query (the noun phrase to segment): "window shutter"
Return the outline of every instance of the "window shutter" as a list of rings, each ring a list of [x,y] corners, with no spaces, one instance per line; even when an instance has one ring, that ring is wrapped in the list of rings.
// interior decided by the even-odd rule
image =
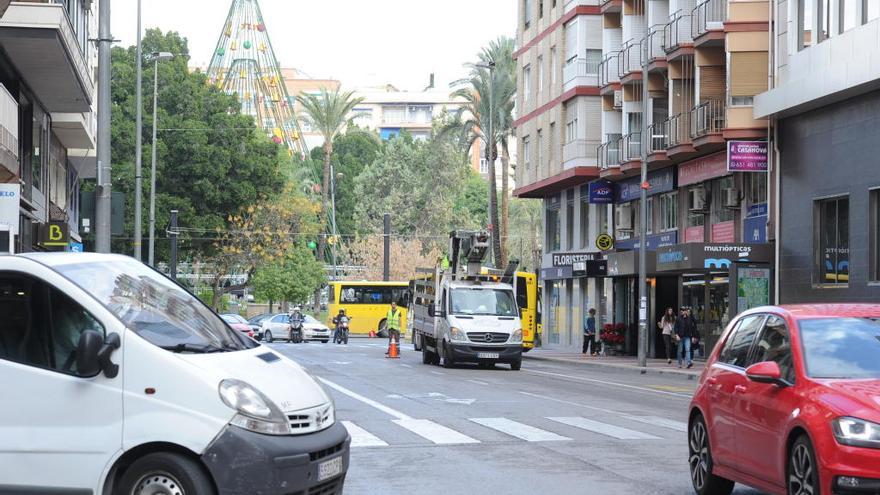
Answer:
[[[733,52],[730,54],[731,60],[731,90],[730,92],[731,96],[753,96],[758,94],[767,90],[768,80],[768,52]]]
[[[565,25],[565,47],[566,61],[570,60],[575,57],[577,57],[578,47],[577,43],[578,39],[578,21],[575,19]]]
[[[725,95],[725,66],[703,66],[699,67],[700,75],[700,101],[715,100],[723,100]]]

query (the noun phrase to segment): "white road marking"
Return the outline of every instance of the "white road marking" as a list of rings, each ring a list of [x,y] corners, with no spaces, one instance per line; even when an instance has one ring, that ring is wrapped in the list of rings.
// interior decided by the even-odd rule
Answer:
[[[409,420],[414,419],[409,416],[401,412],[359,394],[333,382],[321,377],[317,377],[321,382],[343,394],[364,403],[400,420]]]
[[[623,440],[651,440],[660,438],[652,435],[629,429],[603,423],[580,417],[546,417],[550,420],[585,430]]]
[[[352,438],[351,447],[376,447],[389,446],[386,442],[353,423],[349,421],[342,421],[343,424],[348,431]]]
[[[406,429],[436,444],[469,444],[480,443],[479,441],[468,436],[446,427],[429,420],[421,419],[406,418],[402,419],[393,420],[393,422]]]
[[[477,400],[475,399],[464,399],[448,398],[444,400],[444,401],[448,403],[458,404],[471,405]]]
[[[407,364],[401,364],[400,366],[407,368],[412,368],[412,366]]]
[[[431,370],[430,373],[438,375],[444,375],[445,373],[437,371]]]
[[[489,384],[485,382],[477,380],[470,380],[470,379],[466,381],[476,384],[486,386],[490,385]]]
[[[504,418],[469,418],[469,420],[476,423],[501,432],[514,437],[519,438],[528,442],[549,441],[566,441],[572,439],[554,433]]]
[[[624,418],[635,421],[651,425],[662,427],[681,432],[687,432],[688,427],[687,423],[666,418],[654,416],[631,416],[625,415]]]
[[[612,382],[595,379],[581,377],[562,374],[563,373],[555,373],[533,370],[523,370],[528,373],[529,373],[562,377],[574,380],[596,383],[612,386],[625,388],[658,394],[691,400],[692,395],[688,394],[678,393],[625,384],[617,382]]]

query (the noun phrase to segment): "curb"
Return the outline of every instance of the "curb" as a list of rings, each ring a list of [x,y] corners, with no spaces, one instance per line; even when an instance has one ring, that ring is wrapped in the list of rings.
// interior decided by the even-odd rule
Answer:
[[[636,372],[640,374],[665,374],[689,380],[697,380],[702,372],[701,371],[693,372],[683,370],[651,367],[642,367],[630,365],[591,361],[580,361],[575,359],[551,357],[540,356],[524,354],[522,358],[540,361],[545,361],[588,366]]]

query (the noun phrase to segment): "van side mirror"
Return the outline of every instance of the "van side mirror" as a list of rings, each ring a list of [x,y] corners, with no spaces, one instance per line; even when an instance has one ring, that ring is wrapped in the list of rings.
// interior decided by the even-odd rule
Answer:
[[[754,382],[772,384],[785,387],[789,384],[783,380],[781,370],[777,362],[771,361],[767,361],[754,364],[746,368],[746,375],[748,379]]]
[[[76,359],[77,373],[81,376],[88,377],[92,377],[98,374],[101,370],[101,365],[99,359],[99,353],[104,343],[104,339],[100,332],[93,330],[87,330],[82,333],[79,338],[76,353]]]

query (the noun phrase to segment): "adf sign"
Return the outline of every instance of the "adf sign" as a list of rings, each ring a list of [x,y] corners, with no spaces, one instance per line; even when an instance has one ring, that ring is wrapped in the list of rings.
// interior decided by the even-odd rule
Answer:
[[[67,223],[63,222],[50,222],[45,224],[41,225],[40,230],[39,245],[49,250],[54,250],[63,251],[68,247],[70,239],[69,236],[69,227]]]

